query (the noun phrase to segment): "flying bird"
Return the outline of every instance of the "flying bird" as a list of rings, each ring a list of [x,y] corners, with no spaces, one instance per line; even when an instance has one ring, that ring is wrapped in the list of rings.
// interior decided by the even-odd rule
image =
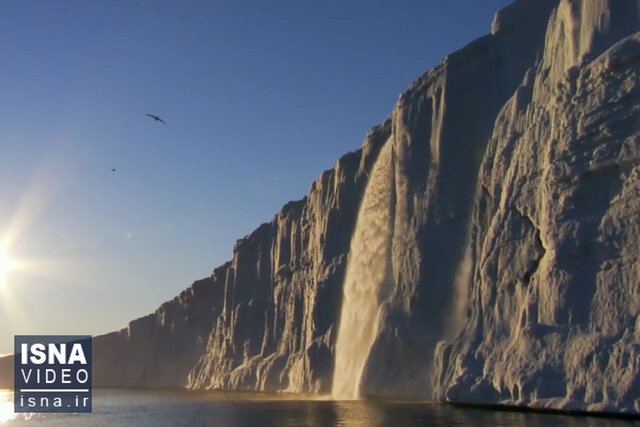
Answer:
[[[155,120],[153,121],[158,121],[164,124],[166,124],[166,122],[161,118],[155,115],[151,114],[145,114],[150,117]]]
[[[111,168],[111,171],[114,172],[116,171],[116,168]]]

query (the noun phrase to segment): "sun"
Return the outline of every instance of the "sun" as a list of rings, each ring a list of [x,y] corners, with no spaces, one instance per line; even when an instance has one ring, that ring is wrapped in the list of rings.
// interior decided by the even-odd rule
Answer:
[[[6,246],[5,244],[0,244],[0,286],[5,285],[6,281],[7,274],[15,267],[15,264],[7,253]]]

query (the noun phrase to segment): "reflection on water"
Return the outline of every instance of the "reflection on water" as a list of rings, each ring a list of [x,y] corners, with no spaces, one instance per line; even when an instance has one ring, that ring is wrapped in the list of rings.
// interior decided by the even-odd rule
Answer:
[[[483,410],[428,403],[403,403],[384,401],[344,401],[297,399],[284,396],[264,394],[211,392],[199,393],[175,390],[160,390],[102,389],[94,391],[93,414],[13,414],[12,392],[0,391],[0,427],[30,426],[77,427],[138,426],[142,427],[183,426],[251,426],[255,425],[280,427],[305,426],[317,427],[336,426],[352,427],[449,426],[520,426],[605,427],[640,426],[640,422],[611,419]]]
[[[337,416],[333,425],[349,427],[380,426],[390,426],[394,427],[409,426],[469,426],[473,427],[496,426],[518,426],[545,427],[549,426],[568,427],[607,427],[640,426],[640,421],[579,416],[554,415],[548,414],[501,411],[454,406],[445,404],[431,403],[370,402],[359,401],[351,402],[332,402]],[[323,422],[316,422],[313,426],[321,426]]]

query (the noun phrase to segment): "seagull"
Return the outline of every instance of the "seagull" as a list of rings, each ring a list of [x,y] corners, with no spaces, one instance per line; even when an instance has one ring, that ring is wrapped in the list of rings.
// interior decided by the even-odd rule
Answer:
[[[166,122],[161,118],[155,115],[151,114],[145,114],[150,117],[155,120],[153,121],[158,121],[164,124],[166,124]]]

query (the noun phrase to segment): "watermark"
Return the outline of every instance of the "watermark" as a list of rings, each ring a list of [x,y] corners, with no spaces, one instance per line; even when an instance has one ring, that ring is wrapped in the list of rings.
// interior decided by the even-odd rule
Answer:
[[[16,335],[14,339],[14,413],[35,412],[92,412],[92,382],[91,378],[92,344],[91,336]]]

